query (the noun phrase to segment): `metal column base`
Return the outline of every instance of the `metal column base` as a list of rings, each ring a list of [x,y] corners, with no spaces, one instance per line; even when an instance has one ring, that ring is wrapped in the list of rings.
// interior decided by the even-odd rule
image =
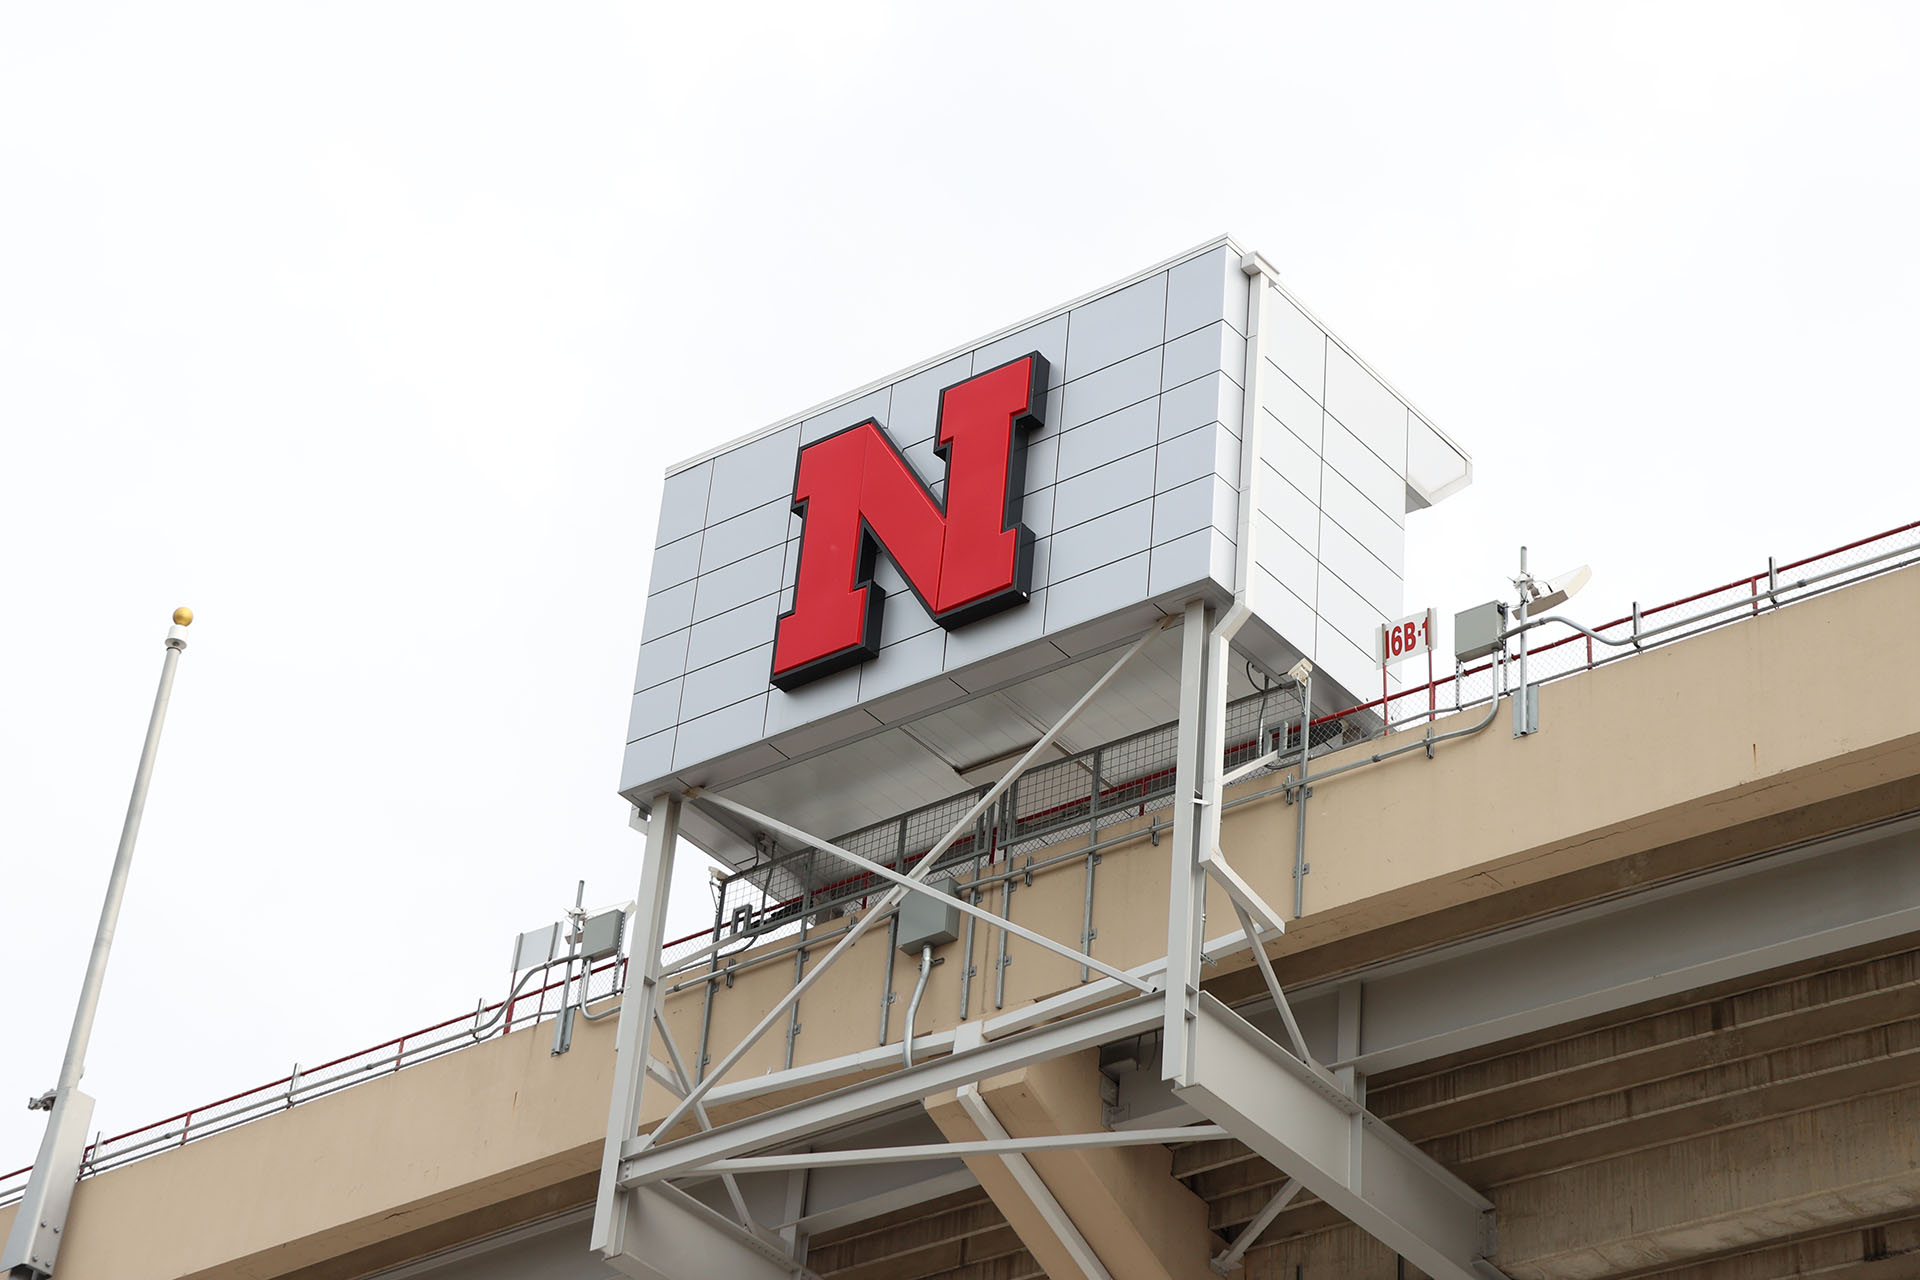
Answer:
[[[52,1112],[36,1161],[35,1174],[18,1209],[0,1261],[0,1276],[24,1272],[38,1277],[52,1274],[85,1153],[95,1100],[76,1088]]]
[[[1501,1275],[1486,1259],[1492,1251],[1492,1204],[1212,997],[1202,993],[1192,1028],[1191,1082],[1174,1092],[1318,1197],[1436,1280],[1490,1280]]]

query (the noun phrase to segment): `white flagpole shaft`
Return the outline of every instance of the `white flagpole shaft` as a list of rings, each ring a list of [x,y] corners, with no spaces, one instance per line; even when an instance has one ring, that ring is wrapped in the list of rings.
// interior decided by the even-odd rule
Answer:
[[[176,625],[169,633],[163,667],[122,830],[56,1090],[55,1106],[77,1085],[84,1071],[84,1062],[130,870],[179,657],[185,646],[184,628]]]
[[[74,1182],[80,1171],[86,1129],[94,1103],[78,1089],[129,874],[179,657],[186,644],[186,625],[192,621],[191,610],[180,609],[167,636],[163,668],[61,1069],[48,1108],[50,1112],[40,1151],[0,1260],[0,1266],[12,1273],[45,1276],[53,1273]]]

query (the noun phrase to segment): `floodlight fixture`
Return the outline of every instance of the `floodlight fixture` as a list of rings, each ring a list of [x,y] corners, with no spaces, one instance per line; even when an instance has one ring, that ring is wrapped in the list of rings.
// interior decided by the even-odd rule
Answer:
[[[1538,731],[1537,690],[1529,679],[1528,662],[1530,639],[1527,635],[1531,614],[1537,611],[1542,613],[1564,602],[1591,579],[1591,569],[1583,564],[1568,572],[1546,580],[1536,579],[1529,572],[1527,547],[1521,546],[1519,576],[1513,580],[1519,595],[1516,632],[1521,633],[1518,654],[1518,687],[1514,695],[1514,734],[1516,738],[1528,736]]]
[[[1557,607],[1583,588],[1592,577],[1590,566],[1583,564],[1565,573],[1543,580],[1525,578],[1520,581],[1520,588],[1529,612],[1543,611]]]

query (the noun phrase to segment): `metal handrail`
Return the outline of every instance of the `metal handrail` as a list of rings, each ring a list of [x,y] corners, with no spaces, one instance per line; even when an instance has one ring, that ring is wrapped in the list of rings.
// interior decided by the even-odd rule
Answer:
[[[290,1075],[88,1145],[82,1165],[82,1177],[131,1163],[163,1150],[237,1127],[267,1114],[352,1087],[389,1068],[394,1071],[432,1059],[519,1025],[534,1025],[559,1012],[545,1008],[545,997],[566,987],[576,975],[551,980],[551,967],[569,962],[561,956],[528,971],[507,998],[390,1039],[310,1068],[297,1066]],[[1920,562],[1920,539],[1845,566],[1784,582],[1780,576],[1834,556],[1920,531],[1917,521],[1810,556],[1645,609],[1589,629],[1578,624],[1570,635],[1530,649],[1534,657],[1586,640],[1588,661],[1533,681],[1543,683],[1631,657],[1637,653],[1782,606],[1782,596],[1793,592],[1798,600]],[[1500,698],[1506,691],[1495,687],[1485,695],[1438,708],[1436,691],[1447,684],[1458,686],[1496,666],[1492,660],[1445,677],[1312,719],[1311,730],[1339,725],[1343,745],[1352,733],[1362,740],[1380,736],[1399,723],[1425,719]],[[1147,796],[1159,797],[1165,789],[1153,790],[1163,769],[1115,781],[1100,777],[1097,762],[1093,772],[1100,785],[1051,807],[1069,818],[1051,827],[1016,829],[1042,814],[1027,814],[1006,830],[984,833],[998,851],[1007,843],[1045,844],[1049,831],[1077,830],[1082,822],[1123,819]],[[1751,599],[1725,603],[1665,626],[1646,628],[1646,619],[1744,586]],[[1259,735],[1228,748],[1228,757],[1270,741],[1296,744],[1300,726],[1283,721],[1277,726],[1262,722]],[[622,991],[626,961],[618,958],[591,969],[587,977],[612,974],[609,990],[585,999],[601,1002]],[[0,1207],[19,1200],[32,1166],[0,1175]],[[1394,702],[1429,694],[1429,708],[1398,722],[1386,717]],[[1627,637],[1598,637],[1608,645],[1632,646],[1622,653],[1593,657],[1591,635],[1631,626]],[[1166,730],[1161,726],[1074,756],[1098,760],[1102,753]],[[986,877],[1021,876],[1057,861],[1084,856],[1086,849],[1076,847],[1070,854]],[[718,926],[667,943],[667,949],[716,936]],[[1231,804],[1244,804],[1293,784],[1283,784],[1237,797]],[[533,1015],[515,1015],[514,1007],[531,999],[540,1002]],[[534,972],[550,979],[536,988],[524,989]],[[767,869],[765,864],[728,878],[730,883]],[[1277,766],[1297,759],[1297,746],[1279,756]],[[1128,797],[1104,809],[1096,797]],[[922,854],[905,858],[900,869],[914,865]],[[953,801],[913,811],[896,822]],[[807,912],[830,905],[816,898]],[[195,1127],[195,1117],[219,1111]],[[844,884],[867,877],[848,877]]]
[[[517,1019],[523,1027],[537,1024],[558,1011],[543,1009],[530,1016],[513,1014],[514,1005],[563,990],[570,978],[552,978],[551,968],[568,963],[564,956],[525,971],[507,998],[490,1004],[481,1000],[476,1009],[312,1066],[297,1066],[289,1075],[88,1144],[82,1160],[82,1177],[125,1165],[164,1150],[225,1131],[268,1114],[348,1088],[370,1078],[424,1062],[501,1033]],[[0,1208],[20,1198],[30,1166],[0,1176]],[[624,960],[616,959],[590,969],[589,977],[614,973],[611,990],[589,998],[602,1001],[620,990]],[[550,980],[530,989],[527,985],[538,974]],[[352,1063],[352,1070],[338,1073],[337,1069]],[[197,1126],[195,1118],[208,1117]]]
[[[1763,605],[1777,607],[1781,595],[1845,575],[1870,576],[1898,565],[1886,563],[1920,549],[1902,546],[1855,564],[1786,583],[1780,574],[1920,529],[1919,520],[1796,561],[1632,613],[1590,629],[1557,616],[1532,621],[1529,628],[1562,621],[1577,631],[1529,650],[1534,659],[1586,639],[1588,660],[1565,671],[1538,676],[1531,683],[1545,683],[1628,655],[1594,655],[1593,642],[1642,650],[1708,628],[1694,625],[1744,607],[1756,615]],[[814,853],[803,849],[774,857],[716,881],[716,918],[711,931],[679,940],[674,946],[704,938],[748,945],[756,938],[794,928],[799,920],[867,895],[878,881],[864,871],[815,885],[804,884]],[[989,858],[1009,845],[1041,841],[1050,833],[1081,831],[1083,823],[1098,822],[1104,800],[1129,797],[1109,811],[1110,822],[1122,808],[1155,796],[1173,784],[1171,766],[1116,781],[1105,780],[1042,811],[1021,815],[997,809],[986,830],[957,844],[944,860],[955,867],[980,857],[979,843],[986,843]],[[1462,699],[1458,692],[1466,682],[1495,669],[1495,658],[1447,676],[1312,718],[1317,750],[1321,749],[1320,728],[1338,727],[1343,746],[1378,737],[1407,724],[1432,721],[1440,714],[1479,705],[1483,698]],[[902,872],[917,864],[921,855],[906,853],[905,826],[919,815],[953,807],[979,794],[976,788],[836,838],[835,843],[854,847],[863,836],[898,828],[901,855],[883,861]],[[1265,726],[1256,737],[1235,742],[1226,751],[1227,759],[1277,749],[1272,769],[1297,752],[1298,724]],[[780,871],[802,882],[802,891],[745,908],[744,924],[729,918],[729,890],[740,883],[757,893]],[[1100,756],[1171,731],[1167,723],[1042,766],[1052,769],[1096,763]],[[1738,588],[1747,588],[1750,596],[1659,627],[1646,627],[1647,619]],[[1428,706],[1405,717],[1390,719],[1393,704],[1425,695]],[[1451,684],[1457,692],[1451,706],[1439,706],[1438,690]],[[1230,705],[1241,710],[1270,696],[1254,693]],[[1597,633],[1631,626],[1628,636],[1608,637]],[[678,964],[682,968],[707,958],[701,953]],[[1483,697],[1496,698],[1505,691],[1495,688]]]

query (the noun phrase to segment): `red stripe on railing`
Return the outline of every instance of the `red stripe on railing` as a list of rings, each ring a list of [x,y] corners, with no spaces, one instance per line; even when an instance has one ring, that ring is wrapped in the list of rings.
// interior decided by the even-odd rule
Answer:
[[[1373,710],[1387,722],[1391,702],[1426,693],[1434,703],[1441,687],[1482,674],[1496,665],[1492,659],[1452,675],[1436,678],[1393,694],[1330,712],[1310,721],[1315,728]],[[1641,610],[1641,620],[1744,585],[1757,591],[1757,583],[1766,579],[1764,574],[1742,578]],[[1779,573],[1920,528],[1918,520],[1775,568]],[[1016,826],[1090,804],[1091,792],[1015,818]],[[1170,767],[1100,789],[1103,798],[1148,785],[1175,772]],[[1531,655],[1543,654],[1576,642],[1585,643],[1591,664],[1592,640],[1577,632],[1530,648]],[[813,892],[824,893],[849,886],[871,884],[872,873],[861,873],[821,886]],[[764,906],[761,914],[781,911],[804,901],[804,893]],[[1596,632],[1632,623],[1632,613],[1592,627]],[[669,946],[711,934],[711,930],[703,930]],[[1251,740],[1227,748],[1227,755],[1253,744]],[[903,866],[912,866],[921,854],[903,862]]]
[[[1432,694],[1443,685],[1488,671],[1495,663],[1491,660],[1453,676],[1441,677],[1393,695],[1366,702],[1312,719],[1312,727],[1330,723],[1370,710],[1379,710],[1384,721],[1389,702],[1426,692]],[[291,1075],[179,1113],[102,1141],[97,1145],[104,1147],[192,1118],[196,1115],[271,1090],[280,1090],[294,1081]],[[406,1042],[475,1018],[474,1013],[464,1013],[299,1072],[302,1079],[385,1049],[397,1049]],[[1920,521],[1914,521],[1774,568],[1776,576],[1815,562],[1920,528]],[[1745,585],[1757,596],[1757,584],[1767,576],[1760,573],[1641,610],[1642,619]],[[1171,768],[1158,770],[1100,789],[1104,797],[1145,786],[1173,772]],[[1025,821],[1089,802],[1090,796],[1069,801],[1019,819]],[[1587,637],[1575,633],[1530,650],[1535,655]],[[663,947],[676,946],[713,935],[708,927],[667,943]],[[513,1002],[550,992],[563,983],[551,982],[535,991],[522,992]],[[871,873],[860,873],[823,888],[841,887],[872,878]],[[1631,614],[1591,628],[1598,631],[1631,623]],[[31,1172],[32,1165],[0,1176],[2,1182]],[[777,910],[801,901],[803,896],[797,896],[763,910]],[[481,1007],[481,1016],[499,1010],[504,1001]],[[925,855],[924,851],[904,861],[903,865],[912,865]],[[605,972],[608,967],[623,961],[614,961],[592,972]],[[1244,750],[1251,742],[1228,749]],[[94,1148],[90,1144],[86,1150],[90,1155]],[[971,843],[971,835],[962,839]]]

